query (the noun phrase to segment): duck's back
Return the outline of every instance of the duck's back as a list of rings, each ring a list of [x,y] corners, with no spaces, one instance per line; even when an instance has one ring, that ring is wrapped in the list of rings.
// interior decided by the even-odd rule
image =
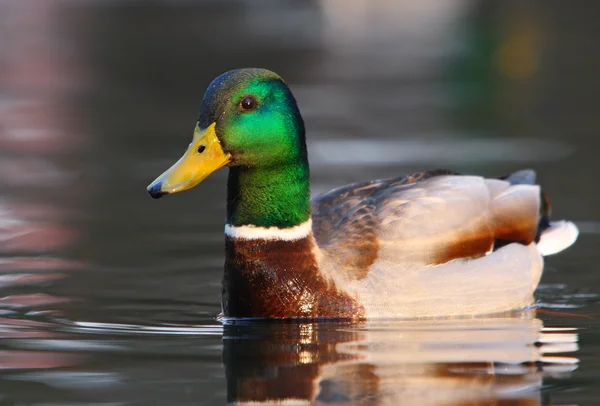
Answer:
[[[543,230],[548,227],[546,207],[532,171],[520,171],[502,180],[457,175],[447,171],[431,171],[406,177],[344,186],[312,200],[314,237],[320,249],[319,266],[321,272],[333,279],[338,286],[359,299],[369,317],[458,315],[499,312],[529,305],[542,272],[543,262],[537,243]]]

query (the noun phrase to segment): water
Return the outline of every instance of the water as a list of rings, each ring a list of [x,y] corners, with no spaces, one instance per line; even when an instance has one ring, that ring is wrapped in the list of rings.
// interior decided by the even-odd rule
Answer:
[[[461,1],[389,2],[308,1],[256,2],[252,7],[241,1],[106,2],[42,0],[0,3],[0,289],[0,405],[41,405],[206,404],[291,399],[338,404],[482,405],[597,404],[600,339],[598,327],[600,282],[595,271],[600,195],[592,178],[598,171],[598,78],[597,25],[590,8],[567,7],[560,2],[518,3]],[[523,167],[535,167],[554,205],[555,217],[575,220],[583,232],[576,246],[549,260],[537,296],[539,309],[493,318],[377,323],[258,323],[223,325],[217,321],[222,267],[225,171],[212,176],[194,190],[158,201],[149,200],[144,187],[178,157],[189,141],[202,94],[209,81],[224,70],[244,66],[264,66],[283,74],[296,95],[307,124],[314,194],[345,183],[405,173],[425,168],[448,167],[462,172],[498,175]]]

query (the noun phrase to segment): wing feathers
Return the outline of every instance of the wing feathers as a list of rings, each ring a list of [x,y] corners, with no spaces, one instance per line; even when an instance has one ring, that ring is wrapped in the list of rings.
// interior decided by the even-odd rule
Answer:
[[[536,240],[540,215],[540,186],[531,184],[536,179],[533,171],[520,171],[503,180],[439,173],[423,178],[407,178],[368,182],[338,189],[313,200],[313,232],[323,255],[323,266],[340,271],[350,280],[363,279],[377,260],[393,264],[412,264],[416,266],[437,265],[461,258],[470,259],[487,255],[497,246],[515,242],[528,245]],[[542,234],[539,248],[545,255],[559,251],[572,244],[577,236],[577,228],[571,223],[555,223]]]

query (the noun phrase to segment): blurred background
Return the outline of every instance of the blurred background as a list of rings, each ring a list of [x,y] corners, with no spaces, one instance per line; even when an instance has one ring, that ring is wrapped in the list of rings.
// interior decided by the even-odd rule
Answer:
[[[398,0],[253,0],[148,0],[0,0],[0,327],[4,343],[0,351],[1,404],[123,404],[116,401],[144,399],[145,404],[222,404],[227,394],[221,357],[221,326],[213,319],[219,313],[226,170],[215,174],[190,192],[152,202],[144,188],[181,155],[190,140],[202,97],[209,82],[224,71],[241,67],[264,67],[279,73],[292,88],[306,123],[314,195],[349,182],[392,176],[429,168],[444,168],[496,177],[520,168],[534,168],[553,203],[555,218],[568,218],[577,222],[583,235],[572,249],[548,260],[538,297],[541,307],[576,312],[578,326],[588,331],[582,336],[581,365],[575,376],[549,389],[553,398],[586,405],[600,395],[594,373],[600,365],[598,328],[600,280],[596,272],[600,195],[597,185],[600,121],[600,52],[598,48],[600,3],[552,1]],[[177,341],[161,335],[192,334]],[[76,335],[85,333],[100,336],[95,340]]]

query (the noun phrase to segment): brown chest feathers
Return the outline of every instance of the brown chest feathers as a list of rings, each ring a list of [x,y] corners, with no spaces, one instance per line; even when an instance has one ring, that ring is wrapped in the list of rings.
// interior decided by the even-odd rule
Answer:
[[[317,263],[312,250],[315,243],[311,235],[305,238],[293,241],[269,240],[249,240],[226,237],[226,255],[222,301],[224,316],[240,318],[346,318],[359,319],[364,317],[364,310],[346,293],[338,290],[333,281],[328,280],[319,272]]]

